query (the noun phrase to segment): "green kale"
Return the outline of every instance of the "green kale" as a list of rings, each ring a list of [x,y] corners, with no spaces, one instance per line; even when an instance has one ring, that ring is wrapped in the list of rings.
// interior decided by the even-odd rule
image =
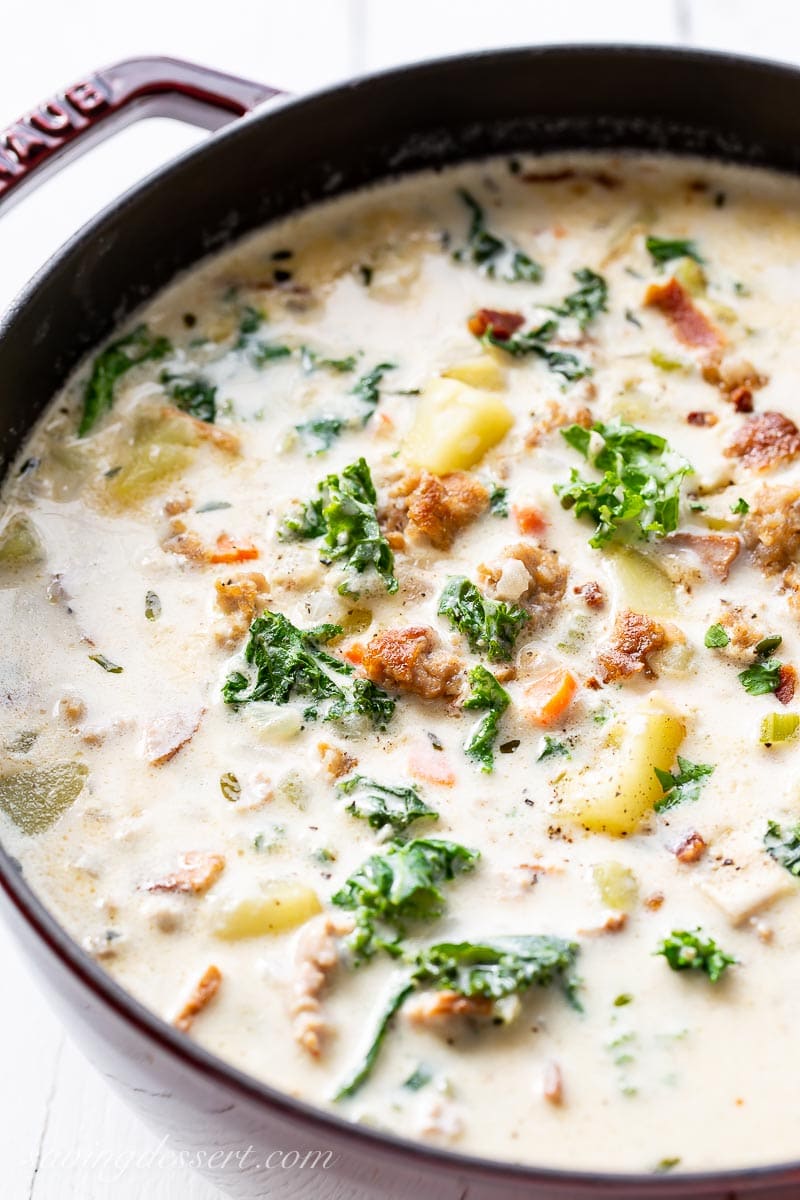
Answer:
[[[714,766],[706,764],[695,764],[678,755],[677,759],[678,769],[676,774],[654,767],[655,774],[662,788],[663,796],[654,803],[654,810],[659,812],[667,810],[685,802],[692,802],[697,800],[708,778],[714,772]]]
[[[371,566],[385,582],[387,592],[394,594],[399,585],[394,575],[394,555],[388,542],[381,532],[376,511],[377,496],[366,459],[361,458],[341,471],[341,475],[329,474],[318,486],[319,496],[298,508],[285,518],[278,534],[284,540],[310,539],[320,537],[324,539],[319,558],[325,563],[342,563],[347,570],[360,574]],[[340,594],[353,594],[348,581],[339,586]]]
[[[784,831],[778,823],[770,820],[764,838],[764,845],[771,857],[795,876],[800,877],[800,822]]]
[[[240,348],[245,345],[244,339],[256,333],[264,321],[264,314],[259,310],[251,306],[245,306],[242,312],[239,325],[239,340],[238,344]]]
[[[422,987],[455,992],[464,997],[496,1001],[524,993],[534,986],[560,985],[571,1005],[580,1011],[576,993],[580,983],[574,971],[578,950],[576,943],[548,936],[503,936],[479,942],[441,943],[431,946],[411,959],[411,977],[400,984],[382,1011],[376,1030],[360,1066],[338,1090],[335,1099],[340,1100],[353,1096],[369,1077],[394,1016],[413,992]]]
[[[416,1091],[420,1090],[433,1080],[433,1073],[430,1068],[424,1064],[420,1064],[405,1080],[401,1086],[411,1091]]]
[[[491,482],[489,489],[489,508],[491,513],[496,516],[505,518],[509,516],[508,498],[508,488]]]
[[[664,939],[655,953],[664,956],[672,970],[699,970],[706,974],[712,983],[717,982],[728,966],[736,964],[737,960],[720,949],[712,938],[706,938],[699,928],[694,931],[672,931],[671,935]]]
[[[332,898],[332,903],[355,914],[355,928],[347,939],[356,964],[369,958],[382,949],[395,956],[402,954],[401,942],[408,922],[434,920],[443,914],[446,899],[439,885],[473,869],[480,854],[454,842],[435,839],[415,839],[406,843],[390,842],[385,853],[372,855],[345,882]]]
[[[513,994],[523,993],[535,985],[544,986],[559,984],[573,1007],[580,1009],[577,994],[579,982],[574,969],[579,945],[556,937],[537,935],[513,935],[488,939],[481,942],[441,943],[431,946],[416,956],[412,978],[416,984],[440,990],[451,990],[467,998],[477,997],[498,1000]]]
[[[356,397],[365,407],[361,421],[362,425],[366,425],[376,408],[380,400],[380,384],[386,372],[396,368],[396,364],[389,362],[385,362],[377,365],[358,379],[350,394]]]
[[[416,786],[407,787],[386,785],[362,775],[353,775],[337,783],[336,788],[342,794],[352,798],[346,809],[351,815],[367,820],[372,828],[381,829],[388,825],[396,835],[416,821],[423,818],[437,819],[439,814],[423,801]]]
[[[488,230],[484,210],[469,192],[460,188],[459,196],[470,211],[471,218],[466,249],[455,251],[454,258],[459,261],[468,260],[482,269],[488,277],[501,279],[506,282],[539,282],[543,274],[541,266],[522,251]]]
[[[750,510],[750,506],[746,500],[742,497],[739,497],[735,504],[730,506],[731,513],[736,514],[747,514]]]
[[[160,377],[160,382],[165,385],[168,394],[178,408],[192,416],[207,423],[213,424],[216,417],[216,387],[202,377],[190,378],[163,371]]]
[[[237,349],[245,351],[250,363],[259,368],[272,361],[286,358],[291,356],[292,352],[291,348],[283,344],[266,342],[255,336],[265,319],[263,313],[256,309],[249,306],[244,309],[239,326],[239,335],[236,345]]]
[[[84,391],[83,410],[77,434],[82,437],[90,431],[102,414],[110,410],[113,406],[115,385],[118,379],[134,367],[149,360],[160,360],[172,351],[171,342],[165,337],[152,335],[143,323],[131,332],[111,344],[95,358],[90,376]]]
[[[782,663],[774,658],[769,658],[765,661],[756,663],[740,672],[737,677],[749,695],[758,696],[776,692],[780,686],[781,678]]]
[[[588,480],[572,469],[569,483],[555,485],[554,489],[564,508],[573,508],[577,517],[589,515],[597,527],[588,544],[598,549],[616,537],[624,539],[637,534],[640,538],[661,537],[677,529],[682,478],[693,470],[684,459],[671,449],[665,438],[617,421],[608,424],[596,423],[590,431],[576,424],[560,431],[565,440],[603,474],[601,480]],[[595,441],[601,441],[599,449],[595,448]]]
[[[560,374],[568,382],[573,382],[591,373],[591,368],[574,354],[570,352],[552,349],[549,345],[559,328],[556,321],[550,320],[533,329],[516,333],[507,338],[502,338],[496,335],[491,328],[481,338],[485,344],[498,347],[514,357],[522,357],[532,354],[542,359],[553,372]]]
[[[255,668],[255,679],[239,671],[228,676],[222,691],[224,701],[235,706],[259,700],[285,705],[295,696],[310,700],[303,715],[308,721],[321,716],[324,721],[345,721],[366,716],[376,728],[384,728],[393,715],[395,702],[371,682],[355,676],[351,665],[326,653],[321,646],[343,632],[339,626],[327,624],[308,630],[299,630],[284,615],[267,611],[252,622],[245,651],[245,661]]]
[[[453,626],[466,637],[470,647],[475,653],[484,653],[491,662],[509,661],[513,654],[516,639],[522,628],[529,621],[529,614],[521,607],[501,601],[495,601],[483,595],[473,583],[463,576],[455,576],[448,579],[439,601],[438,614],[447,617]]]
[[[704,644],[706,648],[723,648],[728,646],[730,642],[730,636],[721,624],[713,624],[707,630],[704,637]]]
[[[569,750],[565,743],[549,735],[545,735],[543,741],[543,745],[537,757],[536,761],[541,762],[554,757],[570,757]]]
[[[481,665],[477,665],[469,673],[468,678],[472,691],[461,707],[466,710],[486,711],[471,734],[464,748],[466,754],[480,765],[482,771],[489,774],[494,768],[494,744],[499,732],[500,718],[510,703],[510,696],[501,686],[495,677]]]
[[[703,260],[694,241],[686,239],[666,239],[651,235],[646,238],[646,248],[653,262],[657,265],[663,265],[675,259],[686,257],[694,259],[698,264],[702,264]]]
[[[352,355],[337,359],[321,356],[304,344],[300,349],[300,360],[303,371],[308,374],[318,369],[323,368],[339,373],[348,373],[354,370],[357,364],[356,356]]]
[[[328,450],[345,429],[348,422],[343,418],[332,416],[322,416],[297,425],[294,428],[309,445],[308,456],[317,456]]]
[[[566,296],[560,305],[552,308],[553,312],[562,317],[573,317],[583,331],[599,313],[607,311],[608,286],[604,278],[588,268],[582,268],[574,273],[574,278],[580,285],[578,289]]]

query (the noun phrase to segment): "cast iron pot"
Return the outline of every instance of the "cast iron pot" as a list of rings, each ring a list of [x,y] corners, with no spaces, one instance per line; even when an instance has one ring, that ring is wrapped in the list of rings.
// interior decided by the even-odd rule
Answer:
[[[16,198],[61,158],[144,114],[177,116],[214,129],[240,115],[241,119],[144,181],[80,232],[31,283],[0,325],[0,468],[7,469],[29,428],[78,360],[134,308],[202,256],[258,225],[317,200],[391,175],[488,154],[561,148],[638,148],[695,154],[795,171],[800,167],[796,114],[800,108],[800,72],[792,68],[729,56],[651,48],[561,47],[490,52],[397,69],[297,99],[275,99],[275,90],[179,62],[153,59],[120,63],[54,97],[0,136],[0,206]],[[555,1200],[698,1197],[790,1200],[800,1195],[800,1162],[753,1170],[686,1176],[616,1176],[500,1164],[412,1144],[312,1109],[228,1066],[150,1013],[115,984],[63,931],[30,890],[17,863],[0,847],[0,891],[6,913],[48,995],[95,1066],[163,1138],[161,1154],[179,1151],[232,1196],[314,1200],[424,1200]]]

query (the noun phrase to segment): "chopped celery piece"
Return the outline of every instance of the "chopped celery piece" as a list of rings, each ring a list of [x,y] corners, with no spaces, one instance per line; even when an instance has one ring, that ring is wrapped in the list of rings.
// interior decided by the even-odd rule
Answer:
[[[659,350],[653,348],[649,355],[650,360],[653,365],[664,371],[670,372],[688,370],[687,364],[681,360],[672,358],[666,355]]]
[[[0,807],[23,832],[30,835],[41,833],[52,825],[76,799],[82,790],[89,770],[83,763],[63,762],[46,767],[22,768],[0,775]]]
[[[774,743],[787,741],[794,737],[800,725],[800,715],[793,713],[780,713],[774,712],[768,714],[762,719],[760,733],[760,742],[765,745],[770,745]]]

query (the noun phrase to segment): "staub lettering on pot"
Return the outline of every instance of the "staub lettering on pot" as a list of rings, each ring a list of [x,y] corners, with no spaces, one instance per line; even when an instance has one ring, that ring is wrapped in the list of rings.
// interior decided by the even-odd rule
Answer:
[[[33,162],[58,149],[110,108],[112,96],[109,88],[98,75],[69,87],[63,94],[53,97],[13,124],[0,135],[0,195],[13,186],[28,170]]]

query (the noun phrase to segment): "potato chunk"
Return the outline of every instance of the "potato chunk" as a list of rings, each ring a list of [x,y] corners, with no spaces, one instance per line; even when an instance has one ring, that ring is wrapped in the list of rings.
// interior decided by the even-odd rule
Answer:
[[[405,443],[405,455],[411,462],[436,474],[444,474],[470,468],[504,437],[513,424],[513,416],[500,397],[449,379],[440,378],[431,383],[420,398],[414,420]]]
[[[221,939],[232,940],[283,933],[302,924],[321,911],[321,904],[315,890],[296,881],[284,880],[270,882],[258,893],[246,895],[221,903],[214,913],[212,928],[215,935]]]
[[[88,773],[88,768],[82,763],[64,762],[45,767],[23,767],[0,776],[0,807],[23,832],[29,835],[41,833],[52,825],[76,799],[82,790]]]
[[[6,567],[17,567],[38,562],[44,558],[44,549],[38,532],[34,524],[25,513],[17,513],[9,519],[0,532],[0,570]]]
[[[167,411],[147,411],[138,415],[135,423],[131,447],[118,471],[111,478],[108,486],[110,494],[118,504],[134,505],[142,501],[160,486],[184,471],[191,464],[199,438],[193,426],[179,413],[172,414]]]
[[[492,391],[498,391],[504,389],[506,382],[506,376],[501,366],[491,354],[485,354],[461,362],[441,372],[444,378],[456,380],[471,387]]]
[[[675,586],[662,568],[646,556],[631,548],[621,547],[614,550],[611,560],[614,574],[624,605],[636,612],[645,613],[652,617],[669,617],[677,614]]]
[[[606,751],[612,765],[610,771],[591,771],[570,782],[571,801],[567,811],[587,829],[616,836],[624,836],[633,832],[663,793],[655,772],[656,768],[669,771],[687,730],[683,718],[675,712],[654,706],[632,715],[623,727],[610,729],[610,737],[619,736],[618,749]]]

